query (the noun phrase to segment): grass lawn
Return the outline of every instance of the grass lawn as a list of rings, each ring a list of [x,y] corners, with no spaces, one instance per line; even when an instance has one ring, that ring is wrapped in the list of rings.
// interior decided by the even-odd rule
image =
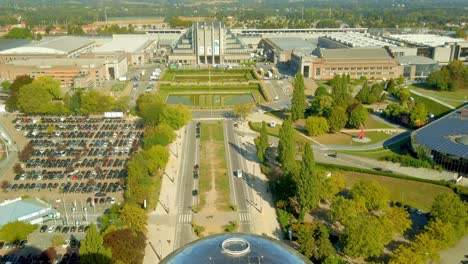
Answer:
[[[364,124],[364,127],[367,129],[384,128],[393,128],[393,127],[376,119],[371,116],[369,116]]]
[[[430,112],[437,116],[439,116],[451,110],[447,107],[436,102],[428,98],[424,97],[411,93],[411,95],[415,100],[418,103],[423,103],[425,106],[428,112]]]
[[[411,85],[410,88],[427,95],[432,96],[438,99],[456,107],[457,107],[463,104],[463,102],[459,102],[453,101],[451,100],[464,100],[464,97],[468,95],[468,89],[460,89],[456,91],[439,91],[431,89],[426,87],[420,86],[415,86]]]
[[[269,124],[267,124],[267,133],[272,136],[279,137],[279,133],[281,129],[281,124],[276,124],[276,126],[274,128],[269,126]],[[296,142],[303,143],[305,143],[310,140],[301,135],[299,131],[295,130],[295,135],[294,135]],[[249,122],[249,125],[251,129],[255,131],[260,132],[261,127],[262,123],[260,122]]]
[[[130,82],[126,81],[128,82],[119,82],[114,84],[110,89],[110,91],[116,92],[120,92],[123,91],[128,84]]]
[[[357,146],[373,144],[379,142],[386,140],[396,135],[396,134],[374,131],[365,132],[365,137],[372,139],[367,143],[359,143],[352,140],[353,137],[358,137],[360,132],[344,133],[341,132],[333,134],[326,134],[313,138],[322,144],[329,145]]]
[[[355,183],[362,179],[373,180],[377,181],[390,191],[390,199],[394,201],[399,201],[412,207],[422,209],[426,212],[430,210],[434,199],[438,194],[446,192],[453,192],[450,188],[445,187],[428,183],[419,182],[394,178],[371,174],[339,170],[339,173],[344,175],[344,179],[348,187],[352,186]]]
[[[406,138],[384,148],[380,148],[372,150],[340,150],[336,152],[338,152],[353,155],[369,158],[375,159],[379,159],[386,156],[397,154],[401,155],[405,155],[406,154],[406,150],[404,148],[400,148],[401,145],[406,145],[409,141],[409,137]]]
[[[210,191],[213,188],[212,183],[212,174],[215,178],[215,187],[217,195],[216,201],[215,201],[217,209],[229,211],[230,209],[230,204],[229,179],[227,174],[226,153],[224,141],[223,125],[218,123],[201,123],[201,145],[200,162],[199,185],[200,200],[199,207],[200,209],[204,207],[206,203],[206,193]]]
[[[180,70],[176,70],[170,69],[165,72],[161,79],[165,81],[190,82],[207,82],[210,80],[214,82],[235,81],[242,81],[257,80],[256,75],[253,69],[202,69]]]

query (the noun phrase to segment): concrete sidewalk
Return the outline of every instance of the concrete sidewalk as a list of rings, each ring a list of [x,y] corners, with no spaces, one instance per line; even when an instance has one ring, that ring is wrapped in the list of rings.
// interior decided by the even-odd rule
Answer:
[[[181,154],[183,142],[186,134],[185,127],[184,127],[177,131],[178,136],[175,141],[169,145],[170,157],[163,177],[160,195],[156,210],[149,213],[148,220],[147,245],[145,251],[144,264],[150,264],[159,263],[160,259],[165,257],[175,250],[174,247],[175,236],[178,208],[176,203],[177,189],[179,178],[179,169],[182,161],[177,156]]]

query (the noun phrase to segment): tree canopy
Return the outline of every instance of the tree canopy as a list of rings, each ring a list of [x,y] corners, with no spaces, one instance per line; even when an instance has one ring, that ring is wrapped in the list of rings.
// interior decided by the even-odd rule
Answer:
[[[328,122],[329,128],[331,132],[338,132],[343,128],[346,126],[347,121],[348,117],[345,108],[338,106],[334,107],[330,114],[330,115],[327,120]]]
[[[387,189],[386,189],[375,180],[361,180],[354,185],[351,189],[351,194],[354,199],[363,201],[368,211],[374,210],[378,210],[388,206],[389,197],[389,193]]]
[[[347,107],[352,103],[353,99],[349,91],[348,85],[350,81],[349,75],[335,75],[333,79],[329,82],[332,88],[332,96],[334,100],[334,102],[336,106]]]
[[[253,104],[245,103],[240,103],[233,106],[233,110],[234,114],[242,118],[242,119],[246,119],[249,114],[251,114],[255,106]]]
[[[86,264],[93,264],[97,263],[108,264],[113,264],[112,257],[112,253],[110,249],[104,247],[103,243],[103,239],[99,232],[94,224],[91,224],[86,234],[86,238],[82,241],[79,249],[80,259],[81,263]]]
[[[462,61],[455,60],[444,66],[438,71],[435,71],[429,74],[427,78],[427,83],[434,88],[444,91],[453,91],[459,89],[464,89],[468,88],[468,66],[464,65]]]
[[[104,245],[112,250],[112,256],[114,261],[121,261],[128,264],[138,264],[143,262],[145,246],[146,246],[146,239],[145,234],[139,231],[135,232],[128,228],[124,229],[120,229],[107,233],[104,237]]]
[[[0,228],[0,238],[5,241],[18,241],[27,239],[28,235],[34,231],[37,227],[37,225],[33,225],[25,222],[19,221],[14,221],[16,222],[11,222],[4,225]]]
[[[311,116],[307,118],[305,123],[305,127],[309,135],[310,136],[315,137],[313,136],[318,136],[327,133],[330,129],[327,121],[328,120],[323,117],[321,117]]]
[[[147,213],[145,210],[138,207],[126,204],[122,207],[121,212],[121,217],[122,219],[129,227],[131,229],[138,232],[144,232],[146,231]]]
[[[292,126],[292,121],[289,117],[282,125],[279,133],[278,154],[279,161],[282,163],[283,171],[288,172],[293,172],[295,169],[296,147],[296,144],[294,140],[294,129]]]
[[[2,36],[2,38],[7,39],[34,39],[34,35],[33,34],[29,29],[25,28],[12,28],[8,33]]]
[[[21,76],[17,76],[10,86],[7,92],[9,93],[9,97],[7,99],[5,103],[7,108],[9,111],[13,111],[18,109],[18,97],[21,86],[22,87],[28,84],[32,83],[33,79],[28,75],[19,75]]]
[[[145,149],[147,149],[154,145],[159,145],[166,146],[176,139],[177,136],[172,127],[164,123],[160,123],[159,125],[155,126],[153,126],[149,125],[145,127],[143,142],[143,145]]]
[[[182,105],[172,106],[173,105],[168,105],[156,94],[150,93],[146,93],[138,98],[136,107],[137,113],[147,124],[156,125],[160,124],[162,122],[166,123],[174,129],[178,129],[187,123],[191,118],[191,113],[188,108]]]
[[[454,193],[443,193],[436,196],[433,202],[431,210],[431,216],[442,221],[447,223],[451,223],[457,231],[457,234],[463,235],[468,233],[468,204],[462,201],[459,196]]]
[[[334,99],[329,95],[321,95],[313,98],[311,102],[311,110],[313,114],[318,116],[329,117],[329,116],[331,112],[334,108]]]
[[[266,153],[268,146],[269,148],[269,143],[267,130],[267,126],[266,122],[263,121],[262,124],[259,137],[254,140],[256,140],[257,150],[257,156],[260,162],[263,163],[266,159]]]
[[[32,114],[39,114],[62,113],[66,112],[67,110],[61,99],[60,82],[48,76],[43,76],[36,79],[29,84],[23,86],[19,88],[18,99],[18,106],[21,111],[25,113]]]
[[[353,128],[358,128],[359,126],[364,124],[369,114],[366,108],[361,104],[357,104],[349,113],[348,123],[348,127]]]
[[[295,121],[304,118],[304,113],[306,109],[306,105],[304,89],[304,81],[302,73],[300,71],[296,74],[294,82],[294,89],[291,101],[291,106],[292,120]]]

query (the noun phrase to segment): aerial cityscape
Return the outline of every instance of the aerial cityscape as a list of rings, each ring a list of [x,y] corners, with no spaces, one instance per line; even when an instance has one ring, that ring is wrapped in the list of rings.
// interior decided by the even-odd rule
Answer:
[[[468,264],[468,2],[464,0],[335,0],[0,0],[0,264],[150,264],[155,263],[182,264],[287,264],[309,263]]]

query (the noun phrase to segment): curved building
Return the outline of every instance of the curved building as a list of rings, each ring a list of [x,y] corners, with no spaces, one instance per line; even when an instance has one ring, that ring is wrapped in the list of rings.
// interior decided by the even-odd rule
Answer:
[[[411,141],[413,149],[418,153],[423,153],[428,157],[448,170],[456,172],[465,177],[468,175],[468,104],[439,119],[415,131],[411,135]]]
[[[403,56],[398,58],[397,59],[399,64],[404,67],[403,72],[404,70],[403,76],[412,80],[416,79],[425,80],[429,74],[439,69],[438,62],[430,58],[419,56]]]
[[[303,256],[284,244],[276,240],[261,236],[249,234],[230,233],[228,234],[219,234],[200,239],[185,246],[170,254],[159,263],[164,264],[177,264],[181,263],[204,264],[225,264],[229,263],[248,264],[259,264],[263,263],[276,264],[311,264],[311,262]]]

